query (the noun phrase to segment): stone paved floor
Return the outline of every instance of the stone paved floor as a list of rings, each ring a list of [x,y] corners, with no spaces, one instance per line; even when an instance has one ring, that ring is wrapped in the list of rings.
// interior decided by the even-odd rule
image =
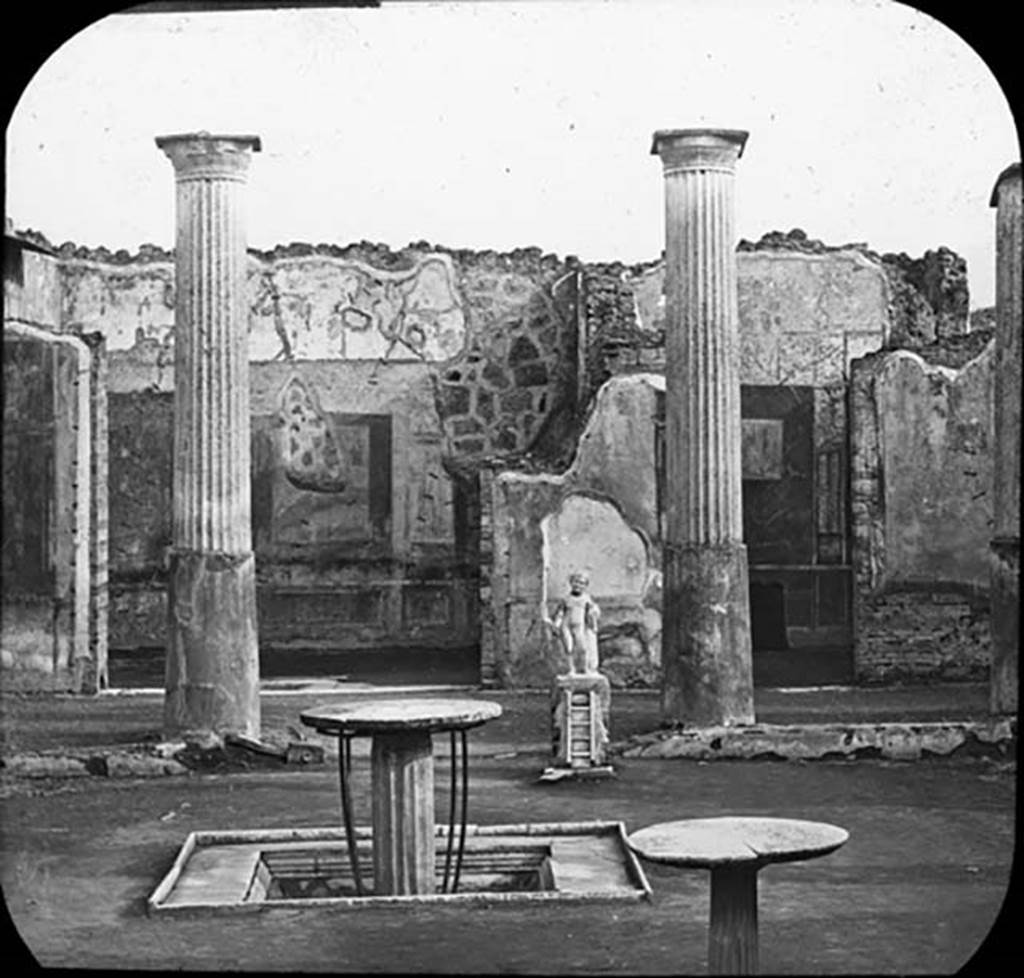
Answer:
[[[703,974],[706,959],[708,882],[706,874],[647,867],[655,898],[651,904],[415,909],[274,911],[247,917],[180,920],[146,918],[143,905],[191,829],[329,826],[338,820],[337,783],[332,766],[136,780],[97,778],[27,782],[5,778],[0,806],[2,893],[18,930],[38,962],[51,966],[287,971],[582,974]],[[620,818],[630,830],[667,819],[727,814],[790,816],[831,821],[851,831],[848,845],[822,860],[767,868],[761,878],[761,964],[766,974],[953,973],[968,961],[989,934],[1006,894],[1015,835],[1016,765],[984,759],[791,763],[620,760],[614,781],[539,785],[545,730],[543,696],[500,694],[507,716],[472,735],[470,821],[482,823]],[[133,740],[159,729],[159,698],[107,698],[87,702],[4,698],[1,702],[6,744],[33,742],[38,749],[75,736],[86,744]],[[657,702],[626,694],[620,697],[621,733],[651,725]],[[306,697],[271,696],[264,699],[267,722],[294,722]],[[361,760],[356,773],[357,822],[368,822],[368,771]],[[946,709],[935,692],[917,699],[919,709]],[[793,708],[786,694],[771,695],[772,708]],[[858,690],[846,707],[863,709],[866,693]],[[964,704],[979,691],[961,690],[951,699]],[[442,761],[437,785],[447,784]],[[1011,970],[1007,960],[994,973]]]

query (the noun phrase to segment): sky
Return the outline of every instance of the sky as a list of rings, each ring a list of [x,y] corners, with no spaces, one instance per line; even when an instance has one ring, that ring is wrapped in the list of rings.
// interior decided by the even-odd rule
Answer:
[[[944,244],[967,258],[972,309],[993,304],[995,214],[988,201],[997,175],[1021,154],[1012,116],[999,84],[982,59],[950,29],[913,8],[883,0],[511,0],[506,2],[388,3],[379,8],[129,14],[106,16],[53,52],[24,91],[7,126],[6,213],[16,227],[40,230],[51,240],[135,251],[142,243],[173,246],[174,190],[172,165],[153,143],[157,135],[201,130],[260,135],[264,150],[254,158],[247,193],[249,246],[265,249],[295,241],[339,244],[367,240],[399,248],[422,239],[449,248],[508,250],[528,246],[589,261],[648,262],[664,248],[663,184],[659,159],[649,153],[655,129],[706,127],[748,130],[750,136],[736,173],[736,229],[742,239],[797,227],[828,244],[863,241],[878,252],[903,251],[915,256]]]

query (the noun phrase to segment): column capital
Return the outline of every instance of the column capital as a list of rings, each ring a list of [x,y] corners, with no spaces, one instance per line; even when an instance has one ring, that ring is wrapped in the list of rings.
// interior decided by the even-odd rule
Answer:
[[[657,130],[653,136],[651,153],[661,157],[666,175],[673,172],[700,170],[715,170],[733,173],[736,160],[741,156],[749,133],[741,130],[701,128],[688,129]]]
[[[260,151],[261,145],[259,137],[254,135],[220,135],[201,131],[196,133],[176,134],[156,137],[156,144],[172,161],[178,181],[209,179],[245,180],[252,153]]]
[[[1021,163],[1017,162],[1010,165],[999,175],[993,188],[989,203],[991,207],[997,207],[999,203],[1000,192],[1003,185],[1015,179],[1019,183],[1021,180]]]

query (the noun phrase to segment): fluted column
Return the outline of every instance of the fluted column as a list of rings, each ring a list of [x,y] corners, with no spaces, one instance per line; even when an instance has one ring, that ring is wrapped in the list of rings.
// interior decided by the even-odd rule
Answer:
[[[655,132],[652,151],[662,158],[665,181],[666,229],[665,280],[666,314],[666,474],[663,611],[663,719],[695,725],[742,724],[754,721],[747,558],[742,539],[740,419],[733,184],[735,163],[742,152],[748,133],[732,130],[698,129]]]
[[[1022,331],[1024,327],[1022,308],[1022,239],[1024,235],[1021,163],[1009,166],[998,178],[990,203],[996,208],[996,314],[994,392],[994,433],[993,538],[991,544],[991,628],[992,650],[990,693],[990,708],[994,714],[1016,713],[1018,706],[1019,597]]]
[[[435,851],[434,774],[431,733],[409,731],[395,734],[378,734],[374,736],[371,751],[372,822],[374,830],[373,852],[375,891],[378,895],[432,894],[435,890]]]
[[[250,485],[250,426],[247,340],[246,251],[243,193],[252,151],[261,149],[258,137],[194,134],[157,137],[156,144],[171,159],[176,177],[174,466],[173,471],[173,530],[168,589],[169,615],[164,723],[165,736],[232,732],[260,736],[259,679],[254,559],[251,542]]]

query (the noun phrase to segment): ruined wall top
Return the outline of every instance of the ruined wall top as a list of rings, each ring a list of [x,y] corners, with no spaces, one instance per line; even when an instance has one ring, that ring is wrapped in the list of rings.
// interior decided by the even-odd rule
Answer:
[[[250,259],[256,266],[306,258],[324,258],[358,263],[386,272],[412,272],[430,255],[444,256],[457,267],[497,274],[517,274],[550,281],[572,272],[583,274],[587,339],[657,346],[664,341],[660,332],[637,320],[632,296],[637,283],[661,271],[663,256],[646,262],[582,262],[574,254],[563,258],[534,246],[502,251],[451,248],[421,240],[399,249],[366,240],[347,244],[293,242],[265,250],[248,248]],[[952,250],[942,246],[914,259],[904,253],[879,254],[862,241],[830,246],[797,228],[787,232],[771,231],[755,242],[741,240],[736,247],[739,255],[772,253],[817,256],[857,255],[880,269],[888,283],[888,347],[920,349],[970,332],[966,262]],[[64,267],[105,266],[129,272],[131,266],[173,266],[174,251],[143,243],[135,253],[66,242],[55,248],[41,232],[30,229],[19,233],[42,248],[52,249]]]
[[[925,252],[921,258],[912,258],[905,253],[878,253],[861,241],[832,246],[808,237],[805,231],[795,228],[786,233],[772,230],[756,242],[741,240],[737,248],[739,252],[776,251],[794,251],[810,254],[823,254],[854,251],[881,265],[887,276],[892,290],[890,346],[912,348],[969,332],[969,295],[966,260],[944,245]]]
[[[471,262],[485,268],[502,271],[553,273],[582,268],[583,264],[576,255],[568,255],[563,258],[535,246],[524,247],[507,250],[452,248],[422,240],[412,242],[401,248],[394,248],[384,243],[362,240],[345,244],[292,242],[264,250],[250,246],[247,250],[250,256],[263,261],[274,261],[287,258],[322,256],[359,261],[383,270],[411,270],[425,253],[443,253],[450,256],[457,262]],[[42,232],[30,228],[14,233],[57,255],[59,259],[119,265],[174,262],[174,251],[151,243],[141,244],[135,253],[124,249],[112,250],[102,245],[93,247],[69,241],[54,246]]]

